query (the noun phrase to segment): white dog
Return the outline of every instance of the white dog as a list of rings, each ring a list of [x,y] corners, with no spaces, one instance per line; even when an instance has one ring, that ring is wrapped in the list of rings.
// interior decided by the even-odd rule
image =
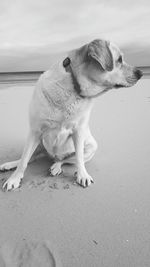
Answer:
[[[37,83],[32,99],[30,107],[30,130],[24,150],[21,159],[16,161],[6,163],[0,166],[0,171],[8,170],[16,167],[16,169],[9,179],[4,183],[3,188],[10,190],[19,187],[21,181],[24,175],[24,172],[31,157],[38,147],[43,147],[54,161],[50,169],[52,175],[59,175],[61,172],[61,166],[66,163],[76,164],[77,170],[77,182],[84,187],[89,186],[93,180],[85,168],[85,162],[89,161],[93,156],[97,148],[97,144],[90,131],[89,126],[89,118],[93,103],[94,98],[113,88],[129,87],[135,84],[142,76],[142,72],[136,68],[128,65],[124,62],[122,53],[115,45],[104,40],[95,40],[80,48],[72,51],[65,55],[64,60],[55,65],[49,70],[42,74]]]

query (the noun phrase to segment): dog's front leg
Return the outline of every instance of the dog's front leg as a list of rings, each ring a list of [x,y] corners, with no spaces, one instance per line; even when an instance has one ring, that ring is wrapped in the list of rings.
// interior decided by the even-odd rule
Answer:
[[[24,175],[25,170],[29,161],[31,157],[38,145],[40,141],[39,137],[32,133],[30,133],[27,139],[25,147],[23,153],[16,170],[13,173],[9,179],[4,183],[3,188],[4,189],[9,190],[18,188],[22,179]]]
[[[85,167],[84,158],[84,145],[85,129],[82,127],[78,127],[80,128],[76,129],[73,135],[73,139],[74,143],[76,156],[77,174],[77,183],[78,183],[84,187],[89,186],[93,180],[91,176],[88,173]]]

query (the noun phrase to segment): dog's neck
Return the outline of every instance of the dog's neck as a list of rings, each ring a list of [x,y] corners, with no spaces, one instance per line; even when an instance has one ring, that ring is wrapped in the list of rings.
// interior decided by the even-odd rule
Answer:
[[[81,93],[83,97],[88,98],[95,98],[107,92],[108,90],[103,88],[102,86],[98,85],[93,81],[90,80],[83,76],[79,76],[78,79],[81,89]]]
[[[63,65],[67,73],[68,71],[71,75],[72,80],[74,88],[74,89],[78,95],[82,98],[84,98],[84,96],[82,96],[81,91],[81,87],[73,72],[71,64],[71,61],[69,57],[68,57],[63,61]]]
[[[106,92],[101,86],[95,85],[97,84],[82,75],[80,70],[80,66],[76,67],[76,71],[73,67],[71,63],[71,59],[68,57],[64,59],[63,64],[64,67],[66,71],[70,73],[72,78],[74,89],[78,95],[82,98],[94,98]]]

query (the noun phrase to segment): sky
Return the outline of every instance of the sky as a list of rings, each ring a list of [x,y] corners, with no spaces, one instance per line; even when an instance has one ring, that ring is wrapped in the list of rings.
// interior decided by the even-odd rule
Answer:
[[[56,59],[66,51],[79,47],[86,43],[98,38],[104,38],[116,43],[123,51],[126,59],[129,63],[140,66],[150,66],[150,0],[12,0],[0,0],[0,72],[11,71],[46,70]]]

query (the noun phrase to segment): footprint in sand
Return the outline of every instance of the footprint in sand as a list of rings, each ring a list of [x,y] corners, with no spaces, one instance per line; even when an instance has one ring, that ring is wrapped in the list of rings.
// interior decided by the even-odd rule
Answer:
[[[62,267],[58,256],[56,252],[51,247],[49,243],[50,242],[38,242],[28,241],[24,239],[25,240],[20,240],[16,242],[6,242],[0,249],[0,267],[21,267],[19,266],[26,267]]]

